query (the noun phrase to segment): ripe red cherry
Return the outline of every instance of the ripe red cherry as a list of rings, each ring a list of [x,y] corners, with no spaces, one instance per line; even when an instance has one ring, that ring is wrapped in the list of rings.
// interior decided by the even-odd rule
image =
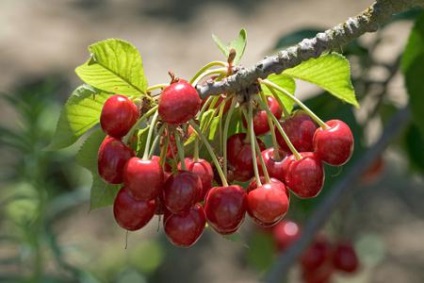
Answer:
[[[135,199],[144,200],[148,200],[153,199],[158,197],[162,190],[164,183],[164,174],[162,168],[160,164],[160,159],[158,156],[154,156],[149,160],[144,160],[137,157],[133,157],[129,159],[124,168],[123,177],[125,186],[128,188]]]
[[[98,155],[98,172],[101,177],[107,182],[113,184],[119,184],[123,182],[123,170],[124,166],[129,159],[134,156],[134,152],[128,147],[120,140],[112,137],[106,136],[99,148]]]
[[[289,198],[287,190],[284,184],[276,179],[270,179],[273,180],[269,183],[266,183],[261,186],[259,186],[248,192],[247,197],[247,210],[249,214],[254,220],[256,219],[260,221],[260,223],[267,225],[268,224],[274,224],[282,219],[287,212],[289,207]]]
[[[353,246],[350,242],[341,242],[336,245],[334,252],[333,259],[333,266],[338,270],[348,273],[353,273],[357,271],[359,266],[359,260],[356,252]]]
[[[321,191],[323,187],[325,175],[322,163],[318,157],[313,152],[300,152],[301,159],[297,160],[293,154],[284,159],[283,165],[283,169],[285,173],[285,183],[291,191],[301,198],[309,198],[316,197]]]
[[[331,260],[332,252],[332,248],[330,243],[327,238],[323,236],[320,236],[316,238],[302,255],[300,261],[302,268],[311,272],[318,269],[324,265],[327,261]]]
[[[130,231],[134,231],[140,229],[146,225],[152,218],[155,212],[156,208],[156,204],[155,200],[138,200],[134,199],[127,188],[123,186],[119,191],[114,201],[113,208],[114,216],[117,223],[123,228]]]
[[[330,283],[331,278],[334,272],[334,267],[328,262],[324,264],[319,268],[311,271],[306,269],[302,269],[302,278],[304,283]]]
[[[194,173],[189,171],[184,171],[180,170],[174,174],[169,177],[165,183],[163,190],[163,200],[164,204],[169,211],[176,214],[185,211],[189,210],[194,204],[200,200],[202,185],[200,178]]]
[[[189,247],[196,243],[202,234],[204,230],[206,222],[205,214],[203,208],[198,204],[196,204],[188,210],[180,214],[171,214],[164,218],[164,227],[165,233],[170,242],[177,246],[184,247]]]
[[[288,153],[281,150],[279,150],[279,158],[277,159],[274,154],[275,149],[272,147],[262,151],[261,154],[265,164],[265,166],[270,176],[271,177],[275,178],[281,181],[284,181],[284,179],[283,162],[284,158],[288,156]],[[258,160],[258,164],[260,173],[262,174],[262,168],[260,164],[259,157]]]
[[[228,138],[227,143],[227,158],[231,168],[232,166],[234,180],[243,182],[247,181],[252,178],[254,174],[253,167],[253,161],[251,147],[251,143],[246,141],[246,133],[239,133],[235,134]],[[262,151],[265,147],[261,140],[257,139],[260,148]]]
[[[320,157],[322,161],[327,163],[331,165],[338,166],[345,164],[350,158],[352,156],[354,144],[354,138],[349,126],[341,120],[336,119],[327,121],[326,124],[329,128],[328,129],[318,128],[315,133],[313,139],[313,145],[315,153]]]
[[[313,120],[302,110],[298,110],[293,113],[289,118],[280,123],[285,132],[296,149],[301,152],[308,152],[313,151],[313,145],[312,140],[317,126]],[[281,149],[285,151],[290,152],[289,148],[280,133],[277,129],[275,129],[276,137]]]
[[[100,123],[101,127],[105,133],[116,138],[120,138],[126,135],[131,128],[136,122],[138,118],[139,114],[137,107],[128,97],[121,95],[114,95],[107,99],[103,106],[100,117]]]
[[[181,79],[175,82],[174,82],[163,90],[159,100],[159,109],[158,107],[159,114],[163,121],[170,124],[181,124],[186,122],[194,117],[200,109],[201,103],[202,102],[195,88],[190,84],[186,81]]]
[[[232,185],[227,187],[213,187],[206,196],[205,201],[205,208],[204,206],[207,221],[215,231],[221,234],[230,234],[235,232],[240,226],[244,219],[246,210],[246,194],[242,187],[236,185]]]
[[[298,224],[292,221],[283,221],[285,220],[278,222],[273,228],[272,233],[274,241],[276,245],[278,251],[282,252],[290,246],[300,237],[301,233],[301,232],[300,228]]]
[[[201,180],[202,183],[202,187],[201,200],[203,200],[206,194],[212,186],[212,181],[214,177],[214,175],[213,170],[211,165],[207,160],[199,158],[196,162],[192,157],[188,157],[184,159],[185,165],[187,170],[192,172],[198,175]],[[181,163],[178,164],[178,169],[181,170]]]
[[[254,115],[253,119],[253,123],[254,131],[256,135],[261,135],[266,133],[270,130],[267,117],[269,116],[265,110],[260,110]],[[278,102],[275,98],[271,96],[267,96],[267,105],[269,109],[277,119],[280,119],[282,115],[282,110]],[[247,122],[243,117],[243,123],[245,127],[246,129],[248,124]]]

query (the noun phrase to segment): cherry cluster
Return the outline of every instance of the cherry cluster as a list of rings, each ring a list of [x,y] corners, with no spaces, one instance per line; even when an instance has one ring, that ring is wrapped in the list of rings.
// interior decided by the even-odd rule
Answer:
[[[224,235],[237,232],[247,213],[259,226],[270,227],[281,221],[289,209],[290,191],[301,198],[316,197],[322,189],[324,182],[323,162],[337,167],[349,161],[353,148],[353,136],[348,126],[339,120],[322,121],[306,108],[296,111],[290,115],[286,113],[278,97],[265,95],[257,85],[254,95],[226,94],[201,100],[195,88],[187,81],[173,77],[170,85],[162,87],[159,99],[151,97],[138,106],[126,96],[113,95],[105,103],[101,113],[100,122],[103,131],[107,134],[98,151],[98,173],[109,184],[122,184],[113,204],[114,218],[122,228],[131,231],[140,229],[148,223],[155,214],[162,215],[164,231],[170,241],[177,246],[189,247],[199,239],[207,223],[217,232]],[[213,110],[213,117],[219,119],[221,130],[212,139],[206,136],[213,119],[203,121],[204,113]],[[233,112],[238,112],[243,130],[228,135]],[[143,144],[136,131],[143,127],[149,131]],[[267,147],[261,138],[269,134],[272,139],[272,146]],[[206,155],[201,153],[200,147],[206,148]]]
[[[308,283],[322,283],[329,282],[336,271],[344,274],[353,274],[357,272],[359,268],[359,259],[355,249],[350,241],[346,240],[338,240],[333,242],[324,234],[320,234],[314,238],[310,245],[301,256],[299,260],[303,282]],[[296,222],[283,220],[273,227],[270,231],[271,232],[278,251],[282,252],[290,246],[300,237],[301,229]]]

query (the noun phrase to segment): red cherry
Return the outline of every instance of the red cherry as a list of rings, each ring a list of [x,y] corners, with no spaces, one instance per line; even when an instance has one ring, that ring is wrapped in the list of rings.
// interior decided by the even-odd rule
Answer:
[[[160,159],[158,156],[154,156],[149,160],[144,160],[137,157],[133,157],[129,159],[124,168],[123,177],[125,186],[128,188],[135,199],[146,200],[157,198],[160,193],[162,192],[162,188],[164,184],[164,174],[162,168],[160,164]]]
[[[233,176],[234,180],[243,182],[247,181],[252,178],[254,174],[253,167],[253,161],[251,147],[251,143],[246,141],[246,133],[239,133],[235,134],[228,138],[227,143],[227,158],[234,175]],[[265,147],[261,140],[257,139],[260,148],[262,151]]]
[[[253,123],[254,131],[256,135],[261,135],[266,133],[270,130],[267,117],[269,116],[265,110],[260,110],[254,115],[253,119]],[[282,110],[278,102],[275,98],[271,96],[267,96],[267,105],[269,109],[277,119],[280,119],[282,115]],[[247,122],[243,117],[243,124],[246,129],[248,124]]]
[[[276,244],[277,250],[281,252],[288,248],[290,246],[300,237],[301,233],[301,232],[300,228],[298,224],[292,221],[283,221],[285,220],[278,222],[273,228],[272,233],[274,241]]]
[[[107,182],[113,184],[119,184],[123,182],[123,170],[124,166],[129,159],[134,156],[134,152],[128,147],[120,140],[112,137],[106,136],[99,148],[98,155],[98,172],[101,177]]]
[[[262,151],[261,154],[265,164],[265,166],[270,176],[271,177],[275,178],[281,181],[284,181],[284,179],[283,162],[284,158],[288,156],[288,153],[281,150],[279,150],[279,158],[277,159],[275,158],[274,153],[275,149],[272,147]],[[259,157],[257,161],[258,162],[259,168],[260,173],[262,174],[262,167],[260,164]]]
[[[192,172],[198,175],[201,180],[202,184],[202,187],[201,200],[203,200],[206,194],[212,186],[212,181],[214,177],[214,175],[213,170],[211,165],[208,161],[203,159],[198,159],[196,162],[193,158],[189,157],[184,158],[185,165],[187,170]],[[181,161],[178,165],[178,169],[181,170]]]
[[[322,266],[328,261],[331,260],[332,252],[332,248],[330,243],[327,238],[323,236],[320,236],[315,239],[302,255],[300,261],[302,268],[311,272],[318,269]]]
[[[303,269],[302,272],[302,278],[304,283],[330,283],[331,278],[334,272],[334,268],[333,267],[330,263],[327,262],[324,264],[319,268],[315,270],[309,271],[311,270]]]
[[[189,247],[195,244],[202,234],[204,230],[206,222],[205,214],[203,208],[198,204],[196,204],[187,211],[180,214],[171,214],[167,217],[164,217],[164,227],[165,233],[170,242],[177,246],[184,247]]]
[[[281,125],[285,132],[289,138],[293,145],[298,151],[303,152],[313,151],[313,145],[312,140],[317,126],[313,120],[302,110],[299,110],[294,112],[291,116],[282,122],[281,121]],[[279,144],[284,151],[290,152],[289,148],[280,133],[277,129],[275,129],[276,137]]]
[[[201,103],[202,102],[195,88],[190,84],[186,81],[181,79],[173,83],[164,89],[160,97],[159,102],[159,109],[158,107],[159,114],[163,121],[170,124],[181,124],[186,122],[194,117],[200,109]]]
[[[287,190],[284,184],[276,179],[270,179],[273,180],[269,183],[266,183],[248,192],[247,197],[247,210],[250,216],[254,219],[258,220],[264,224],[274,224],[282,219],[287,212],[289,207],[289,199]]]
[[[334,252],[333,259],[333,266],[338,270],[348,273],[353,273],[357,271],[359,266],[359,260],[356,252],[353,246],[350,242],[341,242],[336,245]]]
[[[283,169],[285,173],[285,183],[291,191],[301,198],[309,198],[316,197],[321,191],[323,187],[325,175],[322,163],[318,157],[313,152],[300,152],[301,159],[297,160],[293,154],[284,159],[283,165]]]
[[[335,166],[340,166],[344,164],[351,158],[353,151],[354,144],[354,140],[353,135],[348,125],[342,121],[337,119],[327,121],[326,124],[329,128],[328,129],[318,128],[315,133],[313,139],[313,144],[314,150],[319,157],[320,157],[322,161]]]
[[[164,204],[169,211],[176,214],[187,210],[200,200],[202,185],[200,178],[194,173],[189,171],[183,171],[181,170],[176,173],[170,176],[165,183],[163,190],[163,198]]]
[[[119,191],[114,201],[113,208],[114,216],[117,223],[123,228],[130,231],[134,231],[140,229],[146,225],[152,218],[155,212],[156,208],[156,204],[155,200],[138,200],[134,199],[127,188],[123,186]]]
[[[205,201],[205,208],[204,206],[207,221],[215,231],[221,234],[230,234],[237,231],[244,219],[246,210],[246,194],[242,187],[235,185],[224,187],[213,187],[206,196]]]
[[[100,117],[100,123],[101,127],[105,133],[116,138],[120,138],[126,135],[131,128],[136,122],[139,116],[139,112],[137,107],[128,97],[121,95],[113,95],[107,99],[103,106]]]

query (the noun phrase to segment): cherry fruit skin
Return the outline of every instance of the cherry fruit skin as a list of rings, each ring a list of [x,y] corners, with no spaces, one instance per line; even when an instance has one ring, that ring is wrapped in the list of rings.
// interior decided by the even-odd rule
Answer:
[[[180,79],[177,81],[172,83],[167,87],[163,91],[160,97],[158,110],[159,114],[163,121],[169,124],[181,124],[186,122],[193,118],[197,113],[200,109],[202,101],[199,96],[195,88],[185,80]]]
[[[171,243],[177,246],[184,247],[189,247],[195,244],[201,236],[203,232],[205,227],[206,221],[205,215],[203,207],[199,204],[196,204],[188,210],[183,213],[179,214],[171,214],[164,218],[164,227],[165,233],[167,237]]]
[[[123,169],[126,163],[130,158],[134,156],[134,152],[128,147],[120,140],[109,136],[106,136],[99,148],[98,155],[98,172],[101,177],[107,182],[111,184],[119,184],[123,182]]]
[[[150,200],[158,197],[162,190],[164,183],[164,174],[162,168],[160,164],[160,159],[158,156],[154,156],[149,160],[144,160],[140,158],[136,157],[131,157],[125,165],[123,174],[124,182],[125,186],[128,188],[135,199],[144,200]]]
[[[285,183],[294,194],[301,198],[312,198],[317,196],[323,188],[325,176],[322,161],[312,152],[300,152],[301,159],[297,160],[294,155],[290,155],[284,160],[283,169],[285,173],[285,178],[284,176]]]
[[[303,152],[308,152],[313,151],[313,137],[317,128],[317,126],[310,116],[305,112],[300,110],[294,112],[291,116],[282,122],[281,121],[281,125],[293,145],[298,151]],[[279,131],[275,128],[276,137],[279,144],[282,150],[289,152],[291,151]]]
[[[202,190],[202,184],[200,179],[197,174],[189,171],[180,170],[174,174],[169,177],[165,183],[163,190],[163,202],[167,209],[172,213],[177,214],[190,209],[196,202],[200,201],[201,194]]]
[[[348,273],[353,273],[357,271],[359,266],[359,260],[356,252],[352,244],[348,242],[341,242],[336,245],[333,256],[333,266],[338,270]]]
[[[268,113],[264,110],[260,110],[254,115],[253,120],[253,125],[254,131],[256,135],[262,135],[270,131],[268,120]],[[267,96],[267,100],[266,102],[269,109],[277,119],[280,119],[282,115],[282,110],[278,102],[275,98],[271,96]],[[243,119],[243,124],[246,129],[248,125],[248,124],[246,120],[247,119]]]
[[[124,229],[130,231],[134,231],[142,228],[151,220],[155,213],[156,207],[156,200],[137,200],[133,198],[129,190],[125,186],[119,190],[119,191],[114,201],[113,207],[113,211],[116,222]]]
[[[273,227],[272,232],[273,238],[276,245],[277,250],[281,252],[285,250],[293,244],[299,238],[301,234],[301,230],[299,226],[296,222],[283,220],[279,222]]]
[[[350,128],[347,124],[340,120],[335,119],[325,122],[329,129],[318,128],[315,132],[313,139],[313,144],[314,150],[319,157],[320,157],[322,161],[330,165],[336,166],[340,166],[346,163],[351,157],[353,152],[354,144],[354,138]]]
[[[275,178],[281,181],[284,181],[284,173],[283,164],[284,158],[288,156],[288,153],[281,150],[279,150],[279,158],[277,159],[274,154],[275,150],[273,147],[272,147],[262,151],[261,154],[265,164],[265,166],[270,176],[271,177]],[[258,163],[260,174],[263,171],[261,165],[259,157],[257,161]]]
[[[198,175],[201,180],[202,184],[202,187],[201,200],[203,200],[206,194],[212,186],[212,183],[214,176],[213,170],[211,165],[207,160],[199,158],[197,161],[190,157],[186,157],[184,160],[185,165],[187,170],[192,172]],[[182,171],[181,163],[178,164],[178,169]]]
[[[213,187],[206,196],[205,201],[205,205],[204,207],[207,221],[215,231],[221,234],[230,234],[236,232],[244,220],[247,206],[246,193],[240,185],[231,185],[229,186]]]
[[[126,135],[131,128],[136,122],[139,116],[139,112],[137,107],[128,97],[121,95],[113,95],[107,99],[103,106],[100,117],[100,124],[103,131],[107,134],[116,138],[120,138]]]
[[[332,247],[330,243],[326,237],[322,236],[317,236],[311,244],[302,255],[300,259],[300,262],[303,269],[312,272],[319,269],[320,267],[324,266],[327,262],[331,261],[332,253]]]
[[[247,210],[250,216],[254,219],[258,220],[265,225],[270,224],[268,225],[274,224],[281,220],[287,212],[289,207],[289,198],[287,190],[284,184],[276,179],[272,179],[271,183],[266,183],[248,192],[247,197]]]

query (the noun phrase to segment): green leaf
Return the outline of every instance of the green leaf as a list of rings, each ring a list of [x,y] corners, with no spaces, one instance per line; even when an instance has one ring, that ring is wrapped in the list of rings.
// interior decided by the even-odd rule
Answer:
[[[47,149],[50,150],[55,150],[67,147],[76,142],[80,137],[94,126],[99,123],[101,110],[105,101],[111,95],[97,91],[91,87],[86,85],[82,85],[73,92],[67,101],[61,113],[51,142]]]
[[[98,174],[97,167],[97,156],[98,150],[105,136],[105,134],[99,129],[92,133],[84,142],[76,157],[78,164],[79,164],[91,172],[93,180],[91,189],[90,198],[90,209],[93,209],[102,207],[107,206],[112,204],[117,192],[120,188],[119,185],[114,185],[108,184],[102,180]]]
[[[283,73],[294,78],[306,81],[316,85],[329,92],[329,93],[343,101],[348,103],[356,107],[360,107],[356,99],[354,89],[351,82],[349,61],[340,54],[333,53],[331,54],[325,55],[315,59],[310,59],[293,68],[285,70]]]
[[[234,64],[238,64],[244,53],[247,43],[247,33],[245,29],[241,29],[237,38],[229,43],[228,45],[224,44],[217,36],[213,34],[212,37],[214,41],[217,45],[226,58],[228,58],[231,49],[233,49],[236,51],[236,55],[234,60]]]
[[[86,63],[76,68],[77,75],[86,83],[104,91],[113,93],[117,93],[132,96],[140,96],[146,93],[147,83],[143,68],[142,59],[137,49],[132,45],[126,41],[115,39],[108,39],[89,46],[90,58]]]
[[[411,123],[411,124],[407,130],[405,136],[405,145],[407,154],[409,158],[411,164],[413,168],[417,169],[419,171],[424,172],[424,151],[423,147],[424,141],[424,137],[421,133],[419,128],[415,124]]]
[[[293,78],[284,74],[273,74],[269,76],[268,75],[267,79],[281,87],[289,92],[289,93],[294,94],[296,89],[296,84]],[[274,91],[275,95],[273,93],[266,85],[263,89],[264,94],[266,95],[277,96],[276,99],[280,101],[287,112],[290,113],[292,112],[295,103],[284,94],[278,91]]]

